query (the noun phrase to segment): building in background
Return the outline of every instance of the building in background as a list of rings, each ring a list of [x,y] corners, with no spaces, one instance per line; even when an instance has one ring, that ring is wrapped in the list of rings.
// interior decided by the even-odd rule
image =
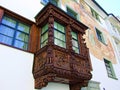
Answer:
[[[115,90],[119,90],[120,76],[120,23],[119,19],[112,14],[108,14],[95,0],[35,0],[26,0],[22,3],[21,0],[13,0],[14,4],[8,1],[2,0],[0,6],[0,58],[1,56],[0,63],[0,72],[1,70],[0,79],[0,90],[53,90]],[[90,77],[92,72],[92,78]]]

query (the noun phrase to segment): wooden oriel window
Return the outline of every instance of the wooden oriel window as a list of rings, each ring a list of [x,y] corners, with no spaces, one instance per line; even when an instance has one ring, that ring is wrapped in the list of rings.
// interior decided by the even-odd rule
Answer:
[[[38,29],[38,33],[35,33],[35,36],[37,36],[36,41],[36,46],[40,46],[42,47],[38,47],[35,53],[34,63],[33,70],[33,75],[35,79],[35,88],[41,88],[47,85],[49,81],[50,82],[55,82],[66,83],[70,85],[70,90],[80,90],[81,86],[87,85],[88,81],[91,79],[91,75],[90,70],[91,72],[91,66],[90,61],[88,47],[87,49],[85,42],[84,44],[85,39],[83,39],[83,34],[85,34],[85,30],[87,29],[87,26],[86,26],[80,22],[70,16],[62,10],[54,5],[49,3],[41,10],[35,18]],[[32,44],[31,47],[35,45],[33,44]]]

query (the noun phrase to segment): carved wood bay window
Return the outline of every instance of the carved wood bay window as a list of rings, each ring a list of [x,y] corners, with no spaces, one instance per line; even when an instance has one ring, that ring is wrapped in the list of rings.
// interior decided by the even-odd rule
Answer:
[[[50,4],[47,4],[35,18],[36,18],[37,27],[39,28],[38,33],[35,33],[40,37],[39,40],[36,40],[38,46],[37,50],[35,54],[33,69],[33,74],[35,81],[35,88],[39,89],[47,85],[49,81],[50,82],[55,82],[66,83],[70,85],[70,90],[80,90],[80,88],[87,85],[92,76],[90,72],[91,70],[91,65],[89,57],[89,53],[88,48],[87,48],[85,43],[83,42],[85,41],[82,36],[85,34],[85,29],[86,31],[87,27],[73,18],[63,11],[57,7],[49,3]]]

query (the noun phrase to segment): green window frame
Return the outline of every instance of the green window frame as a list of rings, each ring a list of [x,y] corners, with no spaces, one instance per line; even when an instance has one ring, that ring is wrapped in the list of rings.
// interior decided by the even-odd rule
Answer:
[[[96,32],[98,40],[104,44],[105,44],[105,42],[102,32],[96,28],[95,27],[96,31]]]
[[[77,52],[79,55],[79,51],[80,53],[79,48],[78,37],[78,33],[73,31],[71,32],[72,36],[72,43],[73,47],[72,47],[76,54]]]
[[[66,37],[65,30],[64,26],[57,22],[54,22],[54,44],[61,47],[66,48]],[[48,40],[48,24],[47,24],[42,27],[41,36],[41,49],[43,47],[47,44]]]
[[[41,32],[41,48],[45,46],[47,44],[48,40],[48,24],[47,24],[43,26]]]
[[[95,81],[89,81],[88,86],[86,87],[81,88],[81,90],[100,90],[100,83]]]
[[[67,8],[67,14],[76,19],[77,19],[77,13],[68,7]]]
[[[116,79],[116,76],[111,62],[106,59],[104,59],[105,66],[107,71],[108,77]]]
[[[66,48],[66,35],[64,26],[57,22],[54,22],[54,44],[64,48]]]
[[[45,6],[48,2],[50,2],[55,5],[58,6],[58,0],[41,0],[41,4],[42,2]]]
[[[99,15],[94,9],[90,8],[91,10],[92,15],[97,21],[102,22],[100,20],[100,16]]]
[[[29,34],[30,30],[30,26],[14,18],[7,15],[4,15],[1,22],[0,23],[0,42],[14,47],[25,50],[28,50]]]

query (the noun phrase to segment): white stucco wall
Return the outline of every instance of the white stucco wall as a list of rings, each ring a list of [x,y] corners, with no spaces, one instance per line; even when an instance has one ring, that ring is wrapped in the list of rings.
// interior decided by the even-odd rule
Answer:
[[[119,90],[120,88],[120,65],[118,64],[112,64],[117,78],[118,80],[111,78],[108,77],[105,65],[103,60],[99,60],[96,58],[91,54],[90,55],[92,63],[93,70],[92,73],[93,75],[92,80],[95,81],[100,82],[100,86],[101,90],[104,90],[103,88],[105,88],[105,90],[115,90]]]
[[[29,53],[19,50],[6,46],[2,45],[0,45],[0,90],[33,90],[34,82],[33,76],[32,74],[33,58],[33,54]]]
[[[36,16],[39,11],[43,8],[43,5],[39,2],[42,0],[0,0],[0,6],[2,6],[8,9],[9,10],[13,11],[18,14],[27,18],[33,21],[35,21],[34,17]]]
[[[45,87],[41,89],[34,89],[34,79],[32,73],[33,61],[34,55],[30,53],[26,52],[16,49],[3,45],[0,44],[0,90],[69,90],[69,85],[65,84],[57,83],[50,83]]]

